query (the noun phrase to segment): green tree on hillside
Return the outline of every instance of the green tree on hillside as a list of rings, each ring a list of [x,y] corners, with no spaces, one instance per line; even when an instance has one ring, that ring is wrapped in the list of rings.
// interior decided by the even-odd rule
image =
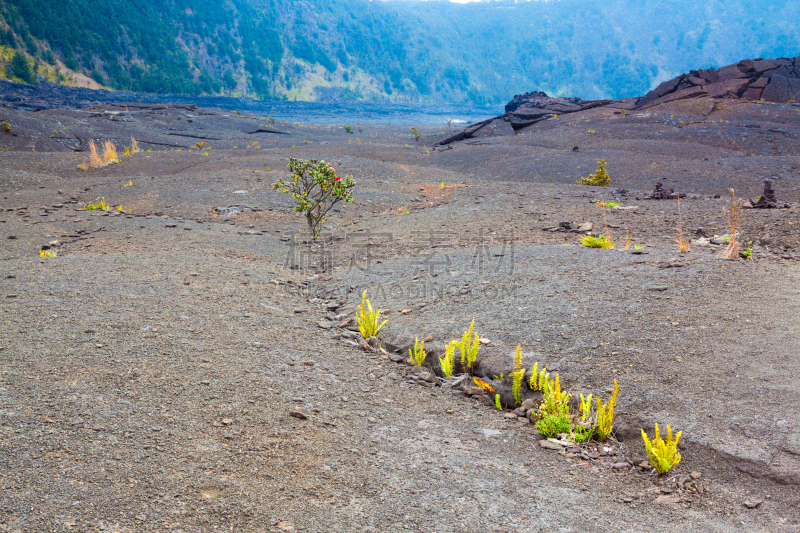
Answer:
[[[28,84],[32,84],[36,83],[36,79],[25,56],[19,52],[15,52],[11,61],[7,68],[7,74],[11,77],[17,78]]]

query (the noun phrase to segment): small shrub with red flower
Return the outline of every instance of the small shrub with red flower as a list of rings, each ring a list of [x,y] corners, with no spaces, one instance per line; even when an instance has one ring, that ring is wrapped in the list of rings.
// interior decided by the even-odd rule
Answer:
[[[294,211],[304,215],[313,238],[317,239],[326,220],[326,216],[338,202],[352,202],[352,189],[356,185],[351,175],[343,177],[338,176],[334,168],[323,160],[316,160],[304,161],[294,158],[290,158],[288,168],[291,173],[288,180],[280,179],[274,183],[273,188],[292,195],[295,200]]]

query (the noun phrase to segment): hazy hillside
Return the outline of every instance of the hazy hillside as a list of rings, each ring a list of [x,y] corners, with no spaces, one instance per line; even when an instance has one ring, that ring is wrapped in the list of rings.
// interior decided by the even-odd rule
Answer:
[[[0,0],[0,66],[5,77],[26,80],[24,66],[13,50],[25,57],[31,71],[55,80],[147,92],[230,94],[309,100],[348,98],[446,102],[503,103],[518,93],[538,89],[558,95],[617,98],[643,94],[658,82],[693,68],[724,65],[746,58],[800,55],[800,3],[771,0],[646,1],[642,0],[561,0],[546,2],[495,2],[460,5],[444,1],[288,0],[226,0],[221,2],[89,0]]]

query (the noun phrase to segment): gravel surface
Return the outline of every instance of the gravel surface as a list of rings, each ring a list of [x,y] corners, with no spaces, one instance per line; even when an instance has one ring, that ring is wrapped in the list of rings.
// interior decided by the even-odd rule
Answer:
[[[215,140],[202,150],[158,152],[154,144],[108,168],[77,171],[86,156],[52,140],[50,131],[85,129],[76,142],[131,136],[160,143],[184,109],[165,109],[166,119],[132,113],[122,122],[96,110],[50,110],[37,113],[3,110],[16,135],[0,134],[0,184],[0,322],[0,529],[7,531],[575,531],[800,531],[800,402],[798,329],[800,256],[796,136],[768,153],[770,127],[797,128],[797,109],[792,106],[725,108],[723,120],[759,123],[764,134],[747,147],[665,123],[668,116],[691,111],[681,102],[647,120],[647,135],[635,133],[636,119],[598,108],[589,127],[563,125],[429,154],[406,135],[407,127],[376,127],[349,136],[336,128],[275,123],[257,150],[248,134],[263,118],[192,114]],[[607,396],[616,377],[621,388],[610,448],[547,449],[525,417],[487,407],[485,398],[435,386],[391,350],[427,336],[432,358],[448,340],[460,337],[472,319],[485,343],[479,355],[485,369],[511,369],[514,350],[521,343],[526,367],[545,364],[571,392]],[[333,215],[319,242],[310,247],[286,196],[271,190],[290,157],[325,158],[359,182],[354,201]],[[762,177],[774,176],[779,197],[791,209],[745,210],[742,234],[753,246],[754,260],[728,260],[704,238],[727,232],[722,212],[727,186],[757,196]],[[655,422],[681,430],[682,463],[661,479],[638,465],[645,459],[638,428],[651,432]],[[389,322],[381,333],[387,352],[364,349],[346,326],[364,289]],[[635,200],[647,194],[659,175],[681,177],[681,222],[694,243],[687,254],[677,253],[678,202]],[[615,250],[582,249],[578,233],[548,230],[562,222],[589,223],[618,242]],[[613,187],[607,190],[571,184],[601,157],[609,161]],[[123,212],[91,212],[79,207],[101,196]],[[626,208],[604,211],[590,200],[622,199]],[[718,163],[726,169],[709,182],[704,173]],[[626,235],[646,253],[625,252]],[[236,206],[243,212],[220,216],[212,210]],[[573,137],[588,129],[604,134],[576,141]],[[58,256],[39,257],[43,245]],[[423,143],[443,134],[430,129]]]

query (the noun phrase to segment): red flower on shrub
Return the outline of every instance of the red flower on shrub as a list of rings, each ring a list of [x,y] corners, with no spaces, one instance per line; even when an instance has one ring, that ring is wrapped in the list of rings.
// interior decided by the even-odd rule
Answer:
[[[335,181],[339,181],[341,178],[338,176],[336,176],[335,179]]]

